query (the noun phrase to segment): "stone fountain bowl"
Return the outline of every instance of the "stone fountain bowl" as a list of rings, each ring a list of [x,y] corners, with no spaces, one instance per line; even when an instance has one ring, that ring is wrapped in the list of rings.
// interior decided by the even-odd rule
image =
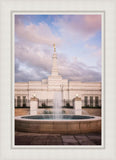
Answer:
[[[45,115],[31,115],[21,116],[15,117],[15,129],[16,131],[25,132],[35,133],[56,134],[72,134],[97,132],[101,132],[101,117],[96,116],[92,116],[86,115],[87,116],[81,115],[62,115],[62,119],[54,119],[54,116],[52,115],[48,115],[49,114]]]

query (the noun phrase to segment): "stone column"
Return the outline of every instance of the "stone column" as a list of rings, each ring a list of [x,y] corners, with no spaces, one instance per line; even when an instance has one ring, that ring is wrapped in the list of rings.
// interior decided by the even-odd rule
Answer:
[[[88,106],[90,106],[90,96],[88,96]]]
[[[75,115],[82,115],[82,102],[80,96],[79,98],[77,94],[75,100],[74,98],[74,103]]]
[[[20,102],[21,100],[20,104],[22,108],[23,106],[23,97],[21,95],[20,99],[21,97]]]
[[[93,107],[95,107],[95,95],[93,98]]]
[[[34,98],[31,98],[30,103],[30,115],[37,115],[38,103],[38,99],[36,97],[32,97]]]

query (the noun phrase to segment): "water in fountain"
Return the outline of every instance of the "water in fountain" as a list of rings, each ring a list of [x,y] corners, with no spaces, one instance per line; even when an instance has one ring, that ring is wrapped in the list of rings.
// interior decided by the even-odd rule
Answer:
[[[54,104],[53,108],[53,112],[54,116],[53,114],[54,119],[62,119],[62,96],[61,92],[55,92],[54,95],[54,102],[53,100]]]

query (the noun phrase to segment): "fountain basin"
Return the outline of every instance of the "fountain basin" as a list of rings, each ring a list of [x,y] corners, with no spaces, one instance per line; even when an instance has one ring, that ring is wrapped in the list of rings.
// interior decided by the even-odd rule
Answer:
[[[63,114],[62,119],[53,119],[53,116],[51,115],[35,115],[31,116],[29,115],[27,116],[28,115],[24,116],[15,117],[15,129],[16,131],[25,132],[39,133],[54,134],[71,134],[86,133],[97,132],[101,132],[101,117],[93,116],[74,115],[64,115]]]

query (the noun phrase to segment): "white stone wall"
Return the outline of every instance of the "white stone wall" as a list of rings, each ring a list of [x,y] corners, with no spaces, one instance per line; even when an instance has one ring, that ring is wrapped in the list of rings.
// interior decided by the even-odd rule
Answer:
[[[34,81],[15,83],[15,103],[17,107],[17,97],[20,96],[21,100],[21,106],[23,106],[23,96],[26,96],[27,102],[27,106],[31,105],[30,104],[30,99],[33,97],[34,93],[39,100],[39,105],[40,105],[45,102],[48,106],[52,105],[53,98],[54,96],[54,92],[60,91],[62,92],[63,102],[65,103],[64,105],[69,101],[72,106],[73,104],[73,100],[75,97],[77,93],[80,98],[81,96],[82,101],[82,105],[84,105],[84,97],[87,96],[88,98],[88,105],[90,105],[90,96],[92,96],[94,100],[94,104],[95,102],[95,98],[96,96],[99,97],[99,101],[101,98],[101,83],[97,82],[99,83],[85,83],[76,81],[72,81],[68,83],[68,80],[64,80],[61,76],[49,76],[48,80],[36,81]],[[95,107],[95,104],[94,105]]]

